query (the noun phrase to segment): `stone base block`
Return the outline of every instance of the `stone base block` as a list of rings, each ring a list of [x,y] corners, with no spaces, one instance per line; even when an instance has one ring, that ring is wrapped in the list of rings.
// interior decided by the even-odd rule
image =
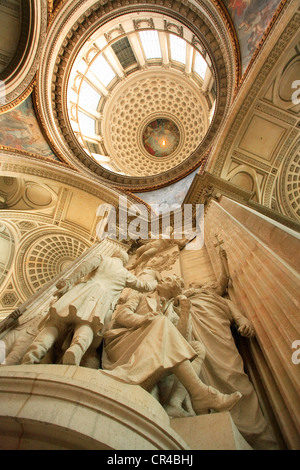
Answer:
[[[192,450],[252,450],[251,446],[244,439],[233,422],[229,412],[222,412],[220,413],[214,413],[192,417],[182,418],[176,418],[171,420],[171,426],[184,440],[190,448]]]

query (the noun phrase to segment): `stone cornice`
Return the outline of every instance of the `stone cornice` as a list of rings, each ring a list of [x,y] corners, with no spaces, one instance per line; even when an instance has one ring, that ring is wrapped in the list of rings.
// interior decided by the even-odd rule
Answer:
[[[270,218],[300,233],[300,222],[267,207],[252,200],[253,193],[246,191],[235,185],[217,176],[207,172],[205,172],[201,175],[197,174],[194,179],[182,204],[204,204],[205,208],[207,208],[210,201],[214,199],[218,200],[221,196],[225,196],[233,200],[245,205]]]
[[[26,154],[22,152],[15,152],[14,150],[0,149],[0,173],[12,176],[25,176],[29,175],[34,178],[48,179],[86,192],[97,197],[103,201],[116,207],[119,203],[119,199],[124,193],[112,187],[108,184],[104,184],[93,181],[85,175],[81,175],[76,171],[68,167],[63,163],[44,157],[37,158],[32,154]],[[137,197],[133,195],[128,191],[127,194],[129,203],[142,203],[150,210],[148,205]]]

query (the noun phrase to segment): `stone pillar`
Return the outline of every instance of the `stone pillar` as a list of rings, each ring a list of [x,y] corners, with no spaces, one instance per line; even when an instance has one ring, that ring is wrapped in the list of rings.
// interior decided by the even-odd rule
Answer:
[[[300,449],[300,365],[293,362],[295,342],[300,340],[300,318],[299,314],[300,298],[300,282],[299,269],[300,265],[299,234],[252,210],[223,196],[219,202],[211,201],[208,206],[205,218],[205,243],[217,278],[220,272],[220,261],[217,248],[214,246],[216,233],[224,242],[223,246],[227,252],[231,280],[228,295],[239,307],[244,314],[253,322],[257,338],[247,341],[250,346],[251,356],[259,375],[257,379],[262,384],[261,389],[266,396],[267,402],[263,407],[267,413],[269,404],[288,449]]]

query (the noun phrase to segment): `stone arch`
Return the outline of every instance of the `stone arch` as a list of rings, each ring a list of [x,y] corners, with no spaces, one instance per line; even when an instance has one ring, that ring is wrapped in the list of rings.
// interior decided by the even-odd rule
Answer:
[[[28,298],[34,293],[55,277],[66,269],[70,263],[79,257],[90,245],[87,241],[64,229],[55,229],[50,225],[49,228],[37,229],[30,232],[27,237],[24,237],[16,258],[16,271],[20,283],[19,287],[25,298]]]
[[[21,5],[21,28],[18,45],[10,62],[7,66],[0,74],[0,113],[8,111],[18,105],[27,98],[33,89],[36,72],[38,70],[41,53],[46,38],[47,20],[47,0],[22,0]]]

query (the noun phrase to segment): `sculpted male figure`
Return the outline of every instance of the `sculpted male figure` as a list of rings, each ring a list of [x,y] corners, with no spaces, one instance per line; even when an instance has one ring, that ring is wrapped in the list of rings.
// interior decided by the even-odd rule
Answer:
[[[183,239],[177,239],[172,236],[174,231],[172,227],[168,227],[167,233],[160,236],[162,237],[157,239],[153,237],[148,240],[141,246],[136,250],[136,258],[134,262],[127,269],[134,269],[138,266],[140,266],[145,263],[151,258],[157,255],[164,250],[172,246],[177,245],[182,249],[190,240],[185,238]]]
[[[243,361],[238,351],[232,334],[231,325],[235,325],[239,334],[249,338],[255,335],[254,329],[251,322],[245,317],[231,300],[223,297],[229,281],[228,272],[228,265],[226,269],[227,254],[221,248],[220,253],[222,264],[222,271],[219,281],[202,285],[193,284],[190,288],[183,292],[191,302],[192,340],[201,340],[205,347],[206,353],[201,370],[200,377],[207,383],[217,388],[224,393],[230,393],[238,387],[243,396],[236,407],[231,411],[231,415],[238,429],[253,448],[258,449],[270,449],[278,447],[275,440],[261,411],[255,391],[248,377],[244,371]]]
[[[196,414],[206,413],[210,408],[220,411],[228,410],[235,406],[241,397],[240,393],[236,391],[228,395],[222,394],[217,390],[204,384],[197,375],[191,362],[197,357],[197,353],[168,318],[164,314],[164,309],[168,307],[168,302],[175,297],[181,288],[177,276],[170,276],[159,280],[156,292],[152,295],[141,295],[134,293],[129,294],[124,304],[119,304],[115,311],[111,327],[104,335],[104,352],[102,363],[104,371],[122,381],[132,384],[138,384],[150,392],[157,383],[166,375],[173,374],[178,378],[189,392],[193,408]]]
[[[128,254],[123,250],[117,249],[111,257],[101,255],[93,257],[84,263],[68,278],[56,284],[58,300],[51,306],[48,314],[41,324],[39,329],[41,330],[29,348],[23,359],[22,363],[26,364],[39,363],[57,339],[66,335],[71,325],[74,329],[71,345],[64,354],[62,362],[69,365],[79,365],[82,357],[94,340],[98,338],[100,343],[107,324],[111,319],[112,313],[120,295],[125,287],[148,292],[155,289],[157,282],[142,281],[127,270],[124,266],[128,261]]]

